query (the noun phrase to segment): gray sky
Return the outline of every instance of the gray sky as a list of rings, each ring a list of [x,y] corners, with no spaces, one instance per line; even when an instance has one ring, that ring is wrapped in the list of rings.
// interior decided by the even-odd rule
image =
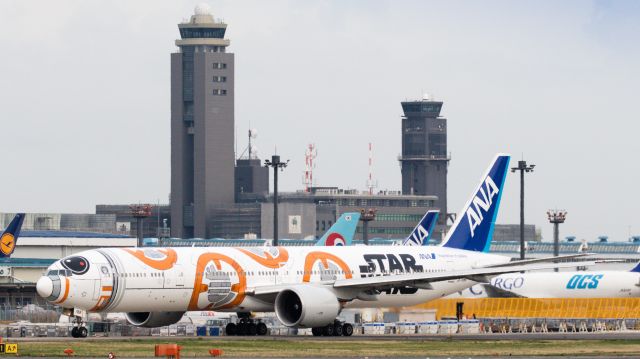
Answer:
[[[570,213],[561,233],[591,240],[605,233],[615,240],[626,240],[629,233],[640,234],[637,206],[640,171],[636,156],[640,153],[638,96],[640,80],[640,1],[237,1],[209,1],[215,16],[228,22],[229,50],[236,53],[236,123],[241,151],[249,125],[260,130],[257,142],[262,158],[272,153],[276,145],[279,155],[292,161],[282,177],[282,190],[301,189],[305,145],[314,142],[318,148],[316,184],[364,189],[367,175],[367,142],[374,142],[374,173],[381,189],[400,189],[400,100],[420,98],[424,91],[445,102],[442,114],[449,120],[449,210],[459,210],[495,152],[508,152],[537,165],[535,173],[527,177],[527,221],[542,227],[545,240],[551,240],[552,232],[545,213],[548,208],[564,208]],[[175,51],[174,40],[179,36],[176,24],[191,15],[196,1],[8,1],[0,2],[0,111],[5,173],[0,190],[0,211],[59,212],[93,212],[96,203],[167,202],[170,184],[169,101],[169,53]],[[498,221],[505,224],[518,222],[518,176],[509,175]]]

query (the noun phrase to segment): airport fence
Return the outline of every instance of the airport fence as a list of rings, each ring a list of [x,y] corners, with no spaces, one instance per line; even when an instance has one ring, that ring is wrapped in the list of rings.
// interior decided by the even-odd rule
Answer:
[[[555,319],[570,318],[601,319],[640,319],[640,298],[546,298],[542,299],[530,298],[462,298],[458,299],[437,299],[411,308],[436,310],[436,319],[456,317],[458,304],[462,303],[462,314],[469,318],[551,318]]]

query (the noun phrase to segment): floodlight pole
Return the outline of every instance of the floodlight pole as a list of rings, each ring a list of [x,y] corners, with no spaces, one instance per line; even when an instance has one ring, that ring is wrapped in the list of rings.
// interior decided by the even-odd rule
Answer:
[[[279,168],[282,172],[286,166],[287,167],[289,160],[285,162],[280,162],[280,156],[274,154],[270,160],[265,160],[265,167],[272,167],[274,171],[274,193],[273,200],[274,206],[273,213],[274,211],[273,220],[273,246],[278,246],[278,170]]]
[[[563,210],[549,210],[547,213],[549,221],[554,225],[554,257],[559,256],[559,224],[564,223],[565,221],[567,212]],[[554,271],[558,272],[558,268],[555,268]]]
[[[535,166],[534,164],[527,166],[526,161],[522,160],[518,162],[518,167],[511,168],[511,172],[520,171],[520,259],[523,260],[525,259],[525,244],[524,227],[525,223],[524,214],[524,192],[525,184],[524,177],[525,173],[532,172]]]

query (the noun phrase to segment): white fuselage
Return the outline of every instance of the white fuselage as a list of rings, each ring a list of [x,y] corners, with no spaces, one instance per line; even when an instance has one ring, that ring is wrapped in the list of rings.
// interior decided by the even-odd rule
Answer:
[[[506,291],[522,297],[535,298],[617,298],[640,297],[640,273],[636,272],[618,271],[577,271],[572,272],[537,272],[502,274],[491,279],[490,285],[501,291]],[[457,294],[451,296],[456,297],[478,298],[491,296],[491,291],[486,289],[483,284],[477,284]]]
[[[106,248],[81,252],[53,264],[49,269],[44,284],[38,283],[38,292],[50,292],[47,300],[66,308],[76,308],[94,312],[198,311],[203,310],[246,312],[251,311],[274,311],[273,299],[251,295],[257,289],[274,286],[331,284],[334,280],[419,272],[447,272],[509,262],[507,257],[441,247],[356,246],[352,247],[284,247],[236,248],[186,247],[174,248]],[[344,307],[387,307],[413,305],[461,291],[475,283],[465,279],[432,282],[433,289],[420,289],[409,287],[390,288],[380,292],[356,294],[350,297],[339,291],[334,292]],[[49,291],[48,284],[53,283]]]

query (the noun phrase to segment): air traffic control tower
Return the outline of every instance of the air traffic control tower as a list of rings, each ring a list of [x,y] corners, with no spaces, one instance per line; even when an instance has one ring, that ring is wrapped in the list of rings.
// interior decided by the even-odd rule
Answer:
[[[402,194],[407,195],[434,195],[438,197],[435,205],[440,211],[440,224],[446,223],[447,213],[447,177],[448,163],[450,159],[447,153],[447,119],[439,116],[444,102],[431,100],[426,94],[422,100],[401,102],[404,115],[402,119],[402,153],[400,157],[402,181]]]
[[[189,21],[178,25],[181,38],[175,42],[180,51],[171,54],[171,215],[172,221],[171,236],[183,238],[208,238],[211,231],[212,217],[216,206],[233,205],[234,198],[234,55],[225,51],[231,42],[224,38],[227,25],[214,19],[208,6],[203,4],[197,6]]]

